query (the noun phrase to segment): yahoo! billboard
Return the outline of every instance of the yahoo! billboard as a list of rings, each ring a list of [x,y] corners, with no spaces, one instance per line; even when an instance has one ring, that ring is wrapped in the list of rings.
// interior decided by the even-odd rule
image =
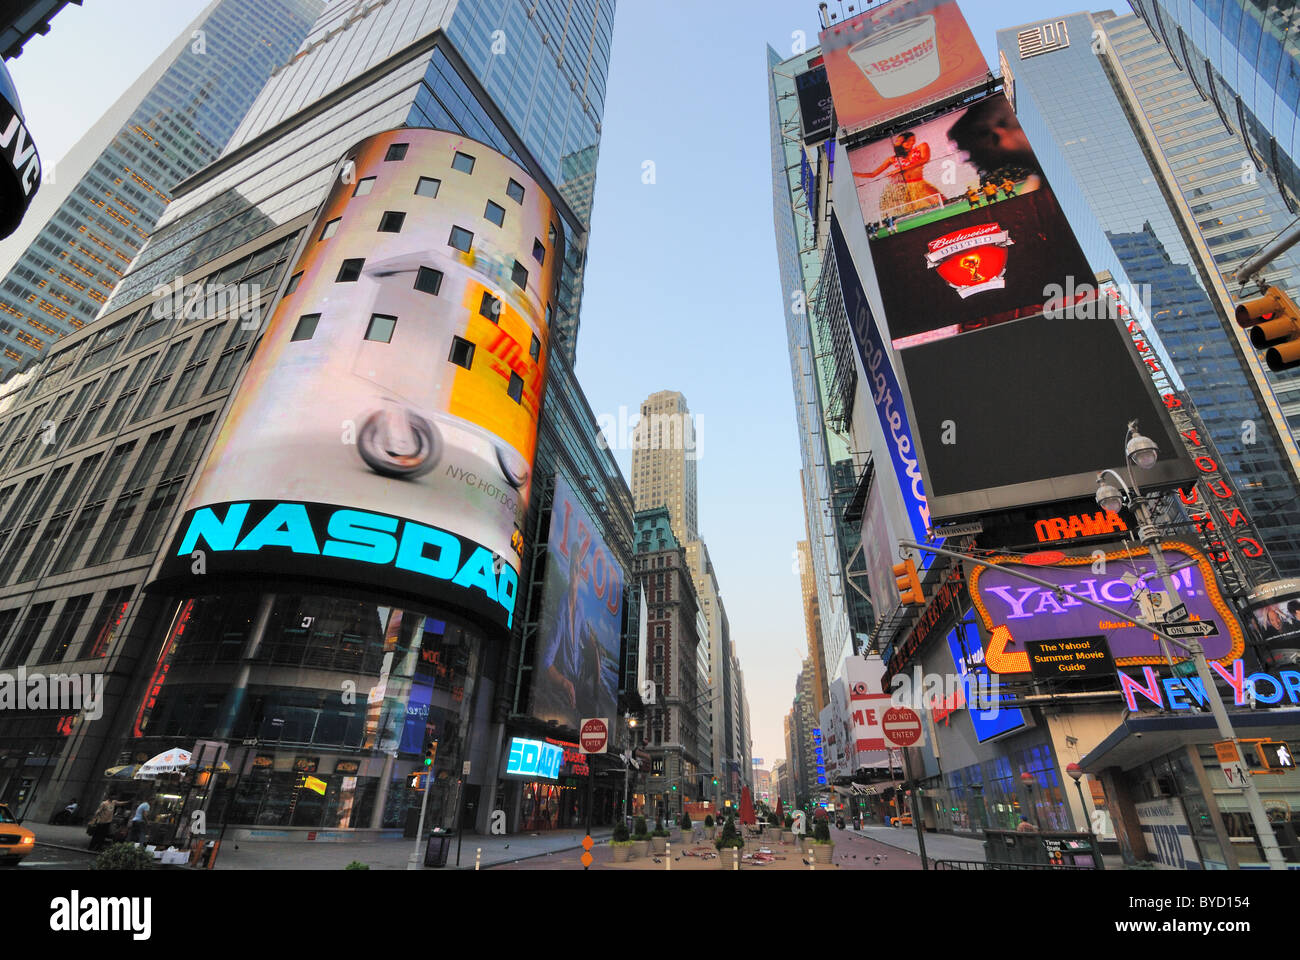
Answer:
[[[1119,620],[1082,601],[1081,597],[1140,616],[1136,595],[1142,588],[1124,579],[1135,576],[1153,590],[1163,589],[1146,549],[1137,548],[1090,556],[1065,558],[1056,566],[1033,567],[1027,572],[1058,587],[1057,591],[1022,580],[1002,568],[1021,562],[1015,557],[993,557],[997,566],[976,568],[969,576],[969,592],[985,628],[992,634],[985,655],[987,666],[996,673],[1030,673],[1027,643],[1104,635],[1117,666],[1163,663],[1158,637],[1129,619]],[[1211,622],[1215,632],[1201,640],[1207,659],[1226,662],[1241,656],[1245,644],[1241,627],[1220,592],[1207,558],[1183,543],[1167,542],[1162,545],[1166,562],[1173,567],[1193,559],[1196,563],[1175,573],[1179,602],[1186,605],[1188,620]]]
[[[844,305],[863,366],[867,373],[869,392],[889,449],[891,462],[904,500],[912,530],[918,543],[930,540],[930,511],[902,392],[874,319],[845,238],[836,217],[832,214],[831,237]],[[943,541],[936,539],[935,544],[941,546]],[[927,555],[927,565],[933,555]]]

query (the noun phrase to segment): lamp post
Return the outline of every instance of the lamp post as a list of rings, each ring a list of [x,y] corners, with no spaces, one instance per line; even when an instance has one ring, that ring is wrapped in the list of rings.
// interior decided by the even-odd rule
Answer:
[[[1041,832],[1042,826],[1034,799],[1033,790],[1034,777],[1030,772],[1026,771],[1020,775],[1020,779],[1026,790],[1029,800],[1029,804],[1034,814],[1033,821]]]
[[[1098,867],[1101,867],[1101,856],[1096,835],[1093,830],[1088,808],[1085,802],[1081,784],[1083,773],[1082,769],[1077,762],[1072,762],[1066,766],[1066,772],[1074,781],[1078,792],[1082,815],[1087,825],[1094,856]]]
[[[1098,474],[1097,502],[1104,510],[1118,510],[1121,505],[1130,505],[1139,523],[1139,540],[1148,548],[1157,571],[1169,594],[1169,603],[1173,605],[1179,596],[1159,542],[1159,532],[1132,476],[1132,467],[1149,470],[1159,457],[1157,444],[1137,431],[1137,420],[1128,424],[1125,446],[1125,456],[1131,489],[1115,471],[1106,469]],[[1173,643],[1184,649],[1194,664],[1221,739],[1237,743],[1237,737],[1219,693],[1199,639],[1178,640],[1157,634],[1167,661],[1173,669],[1168,643]],[[1247,773],[1241,787],[1259,840],[1270,869],[1285,870],[1287,866],[1251,773]],[[1119,481],[1120,489],[1105,480],[1107,474]]]

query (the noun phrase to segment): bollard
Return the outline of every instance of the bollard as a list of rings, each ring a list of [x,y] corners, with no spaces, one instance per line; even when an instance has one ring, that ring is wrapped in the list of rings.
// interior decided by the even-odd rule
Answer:
[[[476,853],[475,870],[477,871],[480,869],[482,848],[480,847],[476,849]]]
[[[671,843],[666,843],[666,870],[671,871],[672,856]]]

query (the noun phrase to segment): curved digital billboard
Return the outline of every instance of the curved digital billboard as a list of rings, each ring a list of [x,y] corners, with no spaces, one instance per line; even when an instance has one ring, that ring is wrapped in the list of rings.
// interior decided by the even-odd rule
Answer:
[[[545,372],[548,326],[564,241],[560,223],[547,196],[522,168],[483,144],[450,132],[403,128],[369,137],[347,153],[258,348],[242,380],[160,569],[160,581],[279,575],[375,587],[460,606],[506,628],[512,625]]]

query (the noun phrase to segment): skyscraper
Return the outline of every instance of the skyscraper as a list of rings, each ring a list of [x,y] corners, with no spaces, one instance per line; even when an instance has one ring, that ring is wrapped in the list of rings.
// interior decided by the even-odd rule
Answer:
[[[1211,99],[1224,124],[1238,135],[1249,150],[1252,164],[1267,169],[1288,197],[1288,205],[1293,213],[1300,209],[1300,10],[1294,2],[1264,2],[1260,0],[1226,0],[1216,3],[1171,3],[1166,0],[1133,0],[1132,7],[1180,68]]]
[[[6,242],[0,285],[0,376],[44,355],[50,344],[84,326],[97,315],[155,227],[177,184],[218,157],[274,69],[290,56],[324,6],[324,0],[213,0],[52,170],[51,157],[45,167],[56,175],[44,185],[20,230]]]
[[[1246,152],[1224,128],[1212,103],[1206,102],[1137,17],[1079,13],[998,31],[1003,76],[1015,109],[1093,267],[1111,274],[1171,365],[1206,424],[1219,455],[1274,561],[1285,574],[1300,570],[1300,490],[1300,466],[1288,416],[1300,378],[1267,372],[1231,317],[1235,302],[1227,283],[1237,264],[1273,233],[1286,211],[1279,195],[1265,179],[1242,175]]]
[[[842,505],[865,471],[867,458],[855,444],[849,428],[858,384],[849,329],[833,263],[822,262],[826,238],[818,232],[829,203],[825,186],[835,161],[835,143],[807,132],[818,128],[819,118],[804,115],[804,90],[822,89],[823,102],[830,102],[819,47],[785,60],[768,47],[770,134],[773,180],[773,211],[800,446],[804,506],[821,618],[820,639],[827,678],[837,676],[843,657],[852,654],[873,628],[870,603],[849,603],[846,573],[850,560],[859,555],[859,533],[843,521]]]
[[[694,420],[681,393],[670,391],[660,391],[650,395],[641,406],[641,417],[635,429],[631,486],[637,511],[662,506],[668,509],[675,536],[683,543],[698,540],[697,448]]]
[[[583,46],[560,58],[546,47],[563,33],[564,14],[550,9],[526,22],[514,5],[378,0],[330,4],[254,102],[220,157],[174,188],[171,203],[99,318],[57,344],[38,374],[10,378],[0,428],[0,664],[69,664],[109,679],[101,717],[5,717],[1,732],[0,798],[18,792],[42,811],[65,793],[95,795],[118,754],[152,749],[159,737],[243,743],[269,724],[323,749],[324,794],[300,795],[288,767],[234,796],[223,788],[202,801],[227,805],[232,821],[373,831],[400,824],[421,798],[396,764],[436,738],[440,773],[475,758],[465,792],[482,792],[482,825],[493,809],[508,808],[510,826],[546,820],[543,791],[499,778],[515,739],[577,732],[537,720],[521,657],[558,660],[585,698],[613,700],[632,539],[631,496],[562,350],[550,353],[567,254],[586,230],[557,183],[562,157],[596,145],[546,151],[553,117],[587,116],[566,71],[582,69],[590,103],[603,103],[604,59],[596,23],[612,20],[613,2],[584,8]],[[292,478],[315,487],[266,492],[298,516],[385,487],[385,511],[443,512],[443,521],[391,521],[412,532],[403,561],[418,583],[352,552],[346,598],[329,571],[282,581],[285,568],[336,552],[268,552],[256,583],[222,564],[232,555],[204,545],[202,570],[172,564],[195,517],[205,530],[213,489]],[[598,655],[542,627],[559,594],[543,580],[548,530],[558,515],[561,547],[581,528],[604,545],[599,565],[550,566],[578,587],[602,636]],[[517,130],[449,37],[493,9],[506,16],[506,48],[478,73],[500,72],[503,93],[534,91]],[[419,537],[441,538],[443,562],[466,570],[464,591],[416,556]],[[379,694],[340,706],[318,687],[325,674]],[[283,458],[311,433],[346,462]],[[450,822],[456,815],[446,775],[435,778],[429,815]],[[215,666],[252,643],[269,656],[244,672]],[[295,389],[285,380],[338,365],[328,390]],[[319,419],[330,403],[350,395],[351,413]],[[277,460],[272,470],[242,469],[250,456]],[[598,811],[610,811],[614,797],[596,789]],[[223,654],[208,645],[214,630],[228,639]],[[194,696],[218,709],[193,714]],[[244,415],[265,401],[276,413]]]

